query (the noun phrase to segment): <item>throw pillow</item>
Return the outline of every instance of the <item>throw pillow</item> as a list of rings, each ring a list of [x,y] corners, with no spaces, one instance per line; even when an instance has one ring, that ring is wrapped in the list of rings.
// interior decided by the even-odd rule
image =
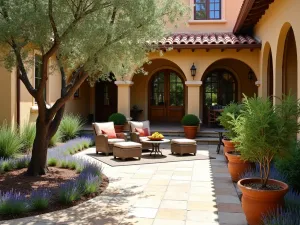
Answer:
[[[114,128],[113,130],[111,129],[105,129],[107,130],[102,130],[102,133],[108,135],[108,139],[110,139],[117,138]]]
[[[149,132],[148,128],[134,128],[136,129],[136,133],[137,131],[141,137],[144,137],[149,136]]]

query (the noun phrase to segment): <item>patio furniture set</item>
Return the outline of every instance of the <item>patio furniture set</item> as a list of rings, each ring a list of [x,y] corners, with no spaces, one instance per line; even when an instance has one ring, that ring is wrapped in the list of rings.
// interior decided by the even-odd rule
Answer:
[[[183,154],[190,153],[196,155],[197,149],[197,145],[195,140],[187,139],[175,139],[171,140],[167,139],[157,140],[150,140],[147,136],[151,135],[150,129],[150,125],[149,121],[145,121],[141,122],[129,121],[130,133],[130,140],[127,140],[127,134],[123,133],[115,133],[114,124],[113,122],[97,123],[93,123],[93,127],[95,136],[96,153],[101,152],[107,155],[107,156],[112,153],[115,159],[120,157],[123,161],[128,158],[138,158],[140,161],[142,154],[142,150],[150,150],[150,156],[162,155],[162,151],[160,149],[160,144],[168,143],[171,142],[171,154],[179,154],[182,156]]]

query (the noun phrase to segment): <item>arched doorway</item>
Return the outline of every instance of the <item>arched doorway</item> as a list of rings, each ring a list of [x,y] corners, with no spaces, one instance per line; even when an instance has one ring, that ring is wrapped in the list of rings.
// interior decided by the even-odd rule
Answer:
[[[283,68],[282,66],[283,72],[283,79],[282,86],[283,94],[289,94],[290,92],[297,97],[297,76],[298,72],[297,63],[297,50],[294,32],[292,28],[293,27],[290,27],[286,37],[284,50],[283,61]]]
[[[184,82],[182,78],[179,74],[172,70],[167,69],[165,70],[161,70],[154,74],[149,83],[149,118],[151,122],[179,122],[182,118],[184,114],[185,96],[185,91]]]
[[[207,124],[210,122],[209,115],[211,108],[217,109],[221,109],[232,102],[236,102],[238,97],[238,90],[237,92],[238,86],[237,81],[235,77],[229,70],[223,69],[216,69],[211,71],[205,76],[203,84],[204,84],[203,102],[204,106],[203,105],[204,110],[203,115],[204,113],[204,123]]]

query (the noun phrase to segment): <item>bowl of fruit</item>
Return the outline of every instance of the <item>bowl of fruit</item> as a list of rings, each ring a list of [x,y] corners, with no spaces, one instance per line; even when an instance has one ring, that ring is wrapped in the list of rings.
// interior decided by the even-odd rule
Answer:
[[[150,136],[148,136],[148,139],[152,141],[159,141],[163,139],[165,137],[160,133],[156,132],[154,133]]]

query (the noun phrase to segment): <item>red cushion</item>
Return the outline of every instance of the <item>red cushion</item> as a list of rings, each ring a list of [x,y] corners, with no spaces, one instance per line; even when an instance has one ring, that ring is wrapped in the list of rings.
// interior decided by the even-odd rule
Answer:
[[[108,135],[108,139],[110,139],[117,138],[116,133],[114,129],[112,130],[113,129],[109,129],[107,130],[102,130],[102,133]]]
[[[148,128],[134,128],[136,129],[136,133],[137,131],[141,137],[149,136],[149,132]]]

